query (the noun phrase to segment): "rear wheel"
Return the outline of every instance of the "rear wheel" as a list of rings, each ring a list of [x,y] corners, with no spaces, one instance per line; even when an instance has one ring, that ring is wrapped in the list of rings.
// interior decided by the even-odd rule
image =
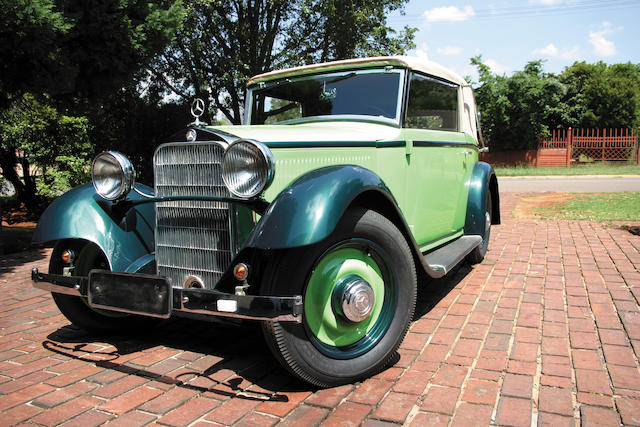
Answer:
[[[490,190],[487,190],[485,216],[484,220],[485,220],[484,234],[483,235],[482,243],[478,246],[467,256],[467,260],[472,264],[477,264],[482,262],[487,252],[490,238],[491,225],[492,219],[492,201],[491,194]]]
[[[384,367],[403,340],[414,312],[416,295],[416,275],[411,252],[402,234],[391,222],[375,211],[359,209],[348,211],[332,235],[320,244],[285,252],[264,276],[262,293],[277,295],[303,295],[304,307],[303,323],[264,322],[265,337],[276,358],[294,375],[312,384],[325,387],[349,383],[376,373]]]
[[[53,299],[62,314],[74,325],[89,332],[106,334],[143,327],[150,326],[155,320],[123,313],[92,308],[88,304],[86,297],[80,297],[52,292]],[[73,276],[86,276],[93,269],[109,270],[109,265],[105,256],[99,247],[93,243],[81,241],[59,241],[52,252],[49,269],[50,274],[62,274],[64,265],[60,260],[60,253],[68,248],[78,254],[74,263]]]

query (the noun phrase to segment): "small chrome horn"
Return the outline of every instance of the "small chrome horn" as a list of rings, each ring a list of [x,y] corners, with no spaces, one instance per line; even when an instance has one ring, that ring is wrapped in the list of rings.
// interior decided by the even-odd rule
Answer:
[[[198,288],[202,289],[204,288],[204,284],[202,280],[199,277],[195,276],[190,276],[186,278],[183,284],[183,288]]]

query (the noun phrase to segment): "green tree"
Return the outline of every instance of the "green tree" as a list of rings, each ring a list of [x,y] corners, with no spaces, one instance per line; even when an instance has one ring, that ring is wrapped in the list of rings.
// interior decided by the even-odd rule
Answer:
[[[157,58],[151,68],[154,79],[160,82],[184,100],[189,100],[194,96],[202,98],[224,114],[231,123],[239,124],[243,113],[245,84],[251,76],[274,69],[313,62],[376,54],[397,54],[413,47],[413,29],[408,28],[397,36],[386,24],[386,13],[402,7],[406,0],[254,0],[229,0],[225,1],[185,0],[186,15],[177,36],[165,52]]]
[[[395,31],[386,25],[386,17],[389,12],[402,9],[406,0],[371,1],[367,0],[332,0],[324,1],[306,0],[301,1],[296,23],[292,28],[287,49],[291,54],[287,61],[287,65],[300,65],[348,58],[402,54],[407,50],[415,47],[413,39],[416,28],[405,27],[399,35],[395,36]]]
[[[70,97],[76,99],[96,99],[110,94],[128,83],[170,40],[182,19],[184,11],[180,2],[131,0],[0,0],[0,37],[3,41],[0,45],[0,108],[6,108],[12,99],[28,92]]]
[[[83,117],[76,117],[60,114],[54,107],[38,101],[31,95],[25,95],[13,103],[11,108],[4,110],[0,116],[0,165],[3,175],[14,187],[18,197],[29,209],[37,211],[40,203],[45,199],[53,197],[74,186],[87,181],[89,177],[90,156],[93,147],[88,138],[88,120]]]
[[[190,104],[164,101],[159,88],[146,86],[142,89],[133,85],[119,91],[107,100],[100,104],[101,108],[91,110],[88,115],[91,126],[89,133],[91,141],[95,141],[95,152],[107,150],[114,150],[126,154],[132,162],[136,171],[136,181],[153,185],[153,171],[152,158],[156,147],[162,143],[169,142],[174,134],[181,131],[180,138],[184,138],[184,130],[187,124],[192,118],[190,114]]]
[[[154,56],[163,50],[168,42],[172,39],[183,18],[184,12],[181,2],[171,2],[167,0],[59,0],[66,16],[72,17],[74,24],[64,39],[64,56],[69,65],[73,86],[68,87],[69,93],[78,98],[89,100],[100,100],[143,78],[145,69]]]
[[[608,65],[602,62],[591,64],[584,62],[576,62],[572,66],[566,67],[559,77],[561,82],[567,87],[567,103],[573,106],[571,113],[571,123],[575,126],[589,128],[631,128],[640,125],[640,65],[628,63]]]
[[[90,122],[104,116],[111,106],[118,105],[124,94],[147,78],[146,69],[152,58],[164,49],[182,21],[184,13],[181,2],[134,0],[0,0],[0,112],[2,131],[2,145],[0,150],[2,173],[15,187],[20,200],[33,207],[41,197],[56,195],[63,187],[75,184],[79,176],[86,178],[86,164],[95,152],[93,138],[86,139],[88,130],[104,124],[106,120]],[[123,127],[105,126],[114,133],[101,132],[100,136],[126,137]],[[52,150],[51,143],[64,143],[78,150],[70,152]],[[26,173],[21,180],[16,171],[16,163],[22,163]],[[29,166],[38,168],[38,178],[31,175]],[[63,164],[57,169],[52,169],[52,158]],[[73,135],[84,135],[77,141],[71,141]],[[117,114],[127,115],[127,105]],[[50,186],[50,191],[40,188],[36,184]]]
[[[500,76],[492,73],[489,67],[482,63],[482,58],[478,56],[471,59],[471,63],[477,66],[480,78],[476,94],[482,117],[483,131],[492,145],[494,151],[536,148],[538,138],[547,136],[552,129],[573,127],[598,128],[633,128],[640,125],[640,64],[614,64],[577,62],[567,68],[558,76],[542,72],[542,61],[530,61],[522,71],[515,72],[512,76]]]
[[[477,101],[481,112],[481,123],[484,134],[494,151],[533,149],[537,147],[538,138],[547,136],[550,130],[564,126],[570,121],[569,108],[564,100],[566,91],[556,76],[543,72],[542,61],[530,61],[522,71],[517,71],[511,77],[495,75],[483,62],[481,56],[476,56],[470,61],[477,66],[480,78],[479,85],[476,90]]]
[[[0,109],[6,109],[14,97],[18,97],[25,92],[52,91],[64,85],[64,66],[60,60],[62,48],[62,40],[72,27],[70,20],[57,10],[52,0],[0,0],[0,66]]]

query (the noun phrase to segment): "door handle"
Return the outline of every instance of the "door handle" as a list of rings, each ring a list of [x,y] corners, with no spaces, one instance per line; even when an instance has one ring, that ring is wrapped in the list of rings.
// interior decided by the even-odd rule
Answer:
[[[470,150],[465,150],[460,153],[463,155],[464,155],[463,162],[463,166],[466,170],[467,166],[467,162],[468,156],[472,154],[472,151]]]

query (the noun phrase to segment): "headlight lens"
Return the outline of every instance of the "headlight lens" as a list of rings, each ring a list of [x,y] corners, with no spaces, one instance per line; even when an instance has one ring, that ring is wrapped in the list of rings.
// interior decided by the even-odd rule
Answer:
[[[95,190],[102,197],[108,200],[116,200],[126,195],[131,189],[134,183],[135,177],[135,171],[130,161],[123,155],[117,152],[108,151],[98,154],[95,158],[92,164],[92,179]]]
[[[260,143],[254,141],[244,140],[238,140],[231,144],[226,150],[223,157],[222,166],[222,173],[223,179],[230,192],[238,197],[247,198],[252,198],[262,193],[272,182],[274,175],[274,164],[273,155],[267,147]]]

